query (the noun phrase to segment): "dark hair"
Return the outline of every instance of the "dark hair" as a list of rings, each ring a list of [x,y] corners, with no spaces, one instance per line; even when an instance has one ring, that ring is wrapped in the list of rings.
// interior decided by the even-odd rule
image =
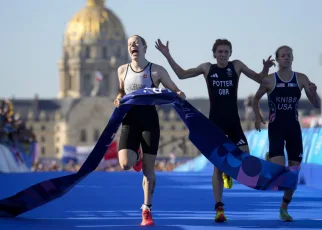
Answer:
[[[292,48],[286,45],[282,45],[284,46],[281,46],[277,49],[275,53],[276,59],[277,59],[279,55],[279,51],[284,48],[287,48],[291,50],[291,52],[293,52]]]
[[[142,37],[138,35],[132,35],[134,36],[130,36],[132,37],[136,36],[137,37],[141,40],[142,44],[147,47],[147,45],[146,40]]]
[[[218,47],[218,46],[222,45],[226,45],[229,46],[229,47],[232,53],[232,45],[230,41],[226,39],[217,39],[213,46],[212,51],[214,53],[215,53]]]

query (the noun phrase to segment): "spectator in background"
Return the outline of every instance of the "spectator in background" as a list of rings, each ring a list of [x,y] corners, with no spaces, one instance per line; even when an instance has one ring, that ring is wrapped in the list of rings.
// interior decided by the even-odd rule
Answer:
[[[16,114],[15,116],[12,102],[7,99],[0,102],[0,143],[7,146],[11,149],[15,149],[15,151],[20,152],[28,153],[30,150],[30,144],[35,141],[35,136],[31,130],[27,129],[25,122],[19,118]]]

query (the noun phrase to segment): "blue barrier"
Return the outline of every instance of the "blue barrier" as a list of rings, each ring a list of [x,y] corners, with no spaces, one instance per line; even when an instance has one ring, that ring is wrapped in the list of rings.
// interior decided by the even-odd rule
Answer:
[[[299,179],[300,182],[309,186],[322,189],[322,183],[320,183],[321,179],[319,175],[322,175],[322,128],[302,128],[303,148],[303,160],[300,174]],[[268,151],[268,133],[267,129],[264,129],[259,132],[255,130],[245,132],[249,145],[251,153],[251,155],[255,156],[259,158],[264,159],[265,155]],[[173,171],[178,172],[192,172],[213,173],[213,165],[202,155],[201,155],[174,169]]]
[[[205,156],[201,154],[192,160],[187,161],[186,163],[179,166],[174,169],[173,171],[178,172],[197,172],[205,169],[206,166],[209,165],[209,161],[208,160]],[[211,163],[210,165],[212,165]]]
[[[322,165],[316,164],[303,164],[299,175],[299,183],[301,184],[305,184],[306,186],[313,187],[318,189],[322,189],[321,177],[322,173]]]

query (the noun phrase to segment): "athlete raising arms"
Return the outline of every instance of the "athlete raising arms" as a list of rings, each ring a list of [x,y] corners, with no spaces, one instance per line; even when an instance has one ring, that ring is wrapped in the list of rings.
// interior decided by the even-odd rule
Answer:
[[[128,170],[133,167],[136,171],[143,171],[143,180],[144,202],[142,206],[142,220],[141,225],[147,226],[154,224],[151,213],[152,201],[152,196],[155,188],[156,178],[154,170],[159,143],[160,131],[158,114],[155,106],[146,105],[139,105],[131,108],[123,120],[120,139],[118,156],[120,165],[123,170]],[[185,99],[185,94],[181,92],[171,79],[166,70],[161,66],[152,63],[146,60],[145,55],[147,47],[146,41],[138,35],[134,35],[128,39],[128,51],[131,58],[131,63],[125,64],[118,68],[119,88],[119,92],[114,102],[114,106],[119,106],[120,100],[124,95],[148,87],[158,87],[162,82],[162,85],[172,91],[177,93],[181,98]],[[141,144],[143,156],[137,152]]]
[[[240,60],[228,61],[232,53],[232,45],[227,39],[217,39],[212,48],[213,56],[217,61],[216,65],[209,62],[201,64],[198,67],[185,70],[176,63],[170,54],[168,44],[164,45],[159,39],[156,43],[156,48],[165,56],[173,70],[180,79],[185,79],[195,77],[200,75],[204,76],[208,87],[208,91],[210,102],[210,110],[209,119],[213,121],[242,151],[249,153],[248,143],[241,126],[238,112],[237,101],[237,95],[239,79],[241,72],[251,79],[259,83],[264,76],[267,76],[269,69],[275,63],[269,58],[265,61],[263,60],[264,67],[262,72],[259,74],[250,69]],[[216,204],[215,207],[216,211],[215,222],[221,222],[226,221],[222,201],[223,187],[230,188],[232,187],[232,179],[218,170],[215,167],[212,179],[213,191]]]
[[[259,111],[259,101],[266,92],[268,96],[268,103],[270,111],[268,128],[269,146],[269,150],[268,157],[271,162],[285,166],[284,143],[286,142],[286,148],[288,156],[288,166],[297,166],[301,164],[303,151],[302,136],[300,124],[298,120],[298,105],[301,95],[302,88],[304,89],[307,96],[310,101],[316,108],[320,108],[320,99],[316,91],[316,85],[310,82],[307,76],[301,73],[295,72],[292,70],[293,52],[291,48],[287,46],[280,46],[276,52],[276,59],[279,65],[279,69],[278,72],[271,74],[264,78],[253,100],[253,109],[256,117],[255,128],[260,132],[260,124],[265,123]],[[294,191],[289,190],[284,192],[284,194],[280,208],[280,218],[284,221],[293,221],[292,217],[288,213],[288,204],[291,202]]]

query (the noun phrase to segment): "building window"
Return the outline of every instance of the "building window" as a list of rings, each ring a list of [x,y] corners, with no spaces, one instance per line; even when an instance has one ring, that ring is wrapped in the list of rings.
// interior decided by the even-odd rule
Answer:
[[[41,147],[41,154],[44,155],[45,155],[46,151],[45,147]]]
[[[56,138],[56,142],[58,143],[60,141],[60,137],[58,135]]]
[[[94,130],[93,141],[95,142],[99,139],[100,135],[100,131],[97,129]]]
[[[67,74],[66,78],[67,76],[66,88],[67,90],[71,90],[72,88],[72,76],[71,75],[67,73]]]
[[[46,141],[44,136],[41,136],[41,142],[45,143],[44,142]]]
[[[122,53],[122,47],[118,46],[115,48],[115,55],[116,57],[120,57]]]
[[[85,58],[90,58],[90,47],[86,46],[88,47],[85,47]]]
[[[58,155],[59,151],[59,148],[56,148],[56,152]]]
[[[80,135],[80,141],[83,142],[87,142],[86,130],[81,130]]]
[[[107,53],[107,49],[108,48],[104,47],[102,49],[102,57],[103,59],[107,59],[107,55],[108,57]]]
[[[71,50],[71,57],[74,58],[72,57],[77,57],[77,53],[79,56],[79,51],[76,47],[72,47]]]
[[[171,130],[176,130],[176,129],[175,125],[171,125]]]
[[[43,131],[47,129],[46,128],[43,124],[41,127],[42,132]]]

